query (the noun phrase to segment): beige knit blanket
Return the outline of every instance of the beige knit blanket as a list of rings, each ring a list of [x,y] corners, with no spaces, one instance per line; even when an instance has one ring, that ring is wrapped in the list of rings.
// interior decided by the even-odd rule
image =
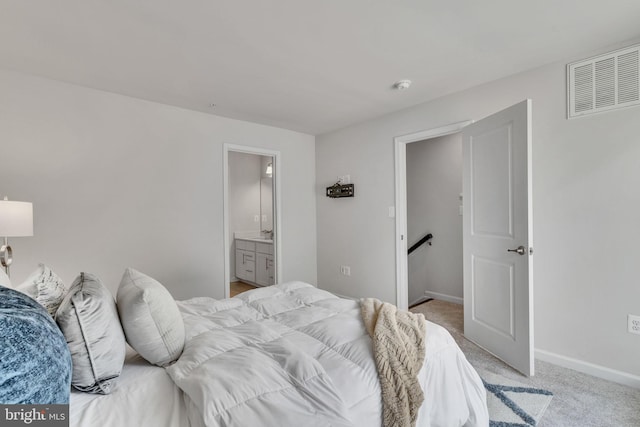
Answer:
[[[366,328],[373,341],[373,350],[381,386],[383,405],[383,427],[415,427],[418,411],[424,399],[424,395],[417,378],[418,373],[424,361],[425,353],[425,340],[426,322],[423,315],[398,310],[396,306],[371,298],[361,299],[361,313]]]

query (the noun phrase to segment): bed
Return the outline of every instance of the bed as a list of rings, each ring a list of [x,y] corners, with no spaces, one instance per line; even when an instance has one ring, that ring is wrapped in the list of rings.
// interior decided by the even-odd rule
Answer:
[[[380,387],[372,352],[372,344],[361,319],[358,302],[341,298],[302,282],[291,282],[246,292],[230,299],[195,298],[177,303],[185,323],[186,337],[184,350],[176,362],[164,368],[151,365],[129,348],[121,376],[110,394],[102,395],[72,392],[70,400],[70,426],[192,426],[373,426],[381,424],[381,404]],[[427,322],[425,362],[418,376],[426,397],[418,413],[417,425],[422,427],[485,426],[489,425],[485,391],[482,381],[447,331],[438,325]]]

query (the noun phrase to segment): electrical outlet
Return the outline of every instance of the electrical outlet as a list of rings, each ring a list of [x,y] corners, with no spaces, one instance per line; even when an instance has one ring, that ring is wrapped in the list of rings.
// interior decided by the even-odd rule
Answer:
[[[640,316],[633,315],[629,314],[628,317],[628,331],[629,333],[638,334],[640,335]]]
[[[341,274],[342,274],[346,276],[350,276],[351,274],[350,270],[350,266],[340,266],[340,270]]]

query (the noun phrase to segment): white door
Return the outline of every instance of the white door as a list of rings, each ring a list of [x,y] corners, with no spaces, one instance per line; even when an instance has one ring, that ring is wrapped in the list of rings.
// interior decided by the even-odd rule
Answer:
[[[532,227],[531,202],[531,100],[526,100],[466,127],[463,131],[463,205],[464,307],[464,334],[469,339],[523,373],[529,376],[534,374],[533,335]]]

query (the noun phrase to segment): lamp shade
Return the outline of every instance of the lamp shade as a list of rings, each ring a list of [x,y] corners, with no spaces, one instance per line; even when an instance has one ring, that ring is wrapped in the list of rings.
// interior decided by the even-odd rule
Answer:
[[[7,237],[12,237],[33,236],[33,210],[32,203],[16,201],[0,200],[0,236]]]

